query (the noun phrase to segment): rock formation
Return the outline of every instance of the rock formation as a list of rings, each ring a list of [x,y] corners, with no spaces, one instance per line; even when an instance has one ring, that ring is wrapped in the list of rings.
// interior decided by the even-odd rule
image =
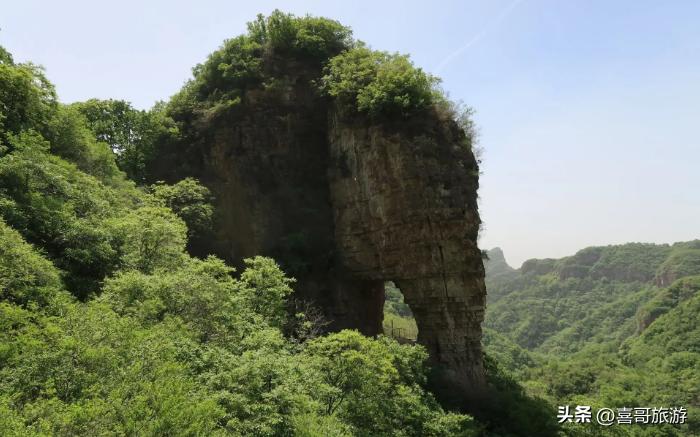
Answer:
[[[436,367],[458,393],[469,393],[485,384],[480,341],[485,299],[484,270],[477,239],[480,222],[477,207],[478,166],[464,133],[449,112],[433,106],[407,117],[378,119],[344,111],[329,97],[320,95],[314,81],[319,75],[318,66],[307,67],[293,60],[274,60],[274,87],[259,86],[246,90],[242,102],[223,111],[182,121],[186,139],[162,145],[150,171],[154,178],[172,182],[193,175],[212,190],[216,199],[215,235],[192,243],[191,250],[197,255],[216,254],[236,265],[244,258],[258,254],[274,257],[296,281],[297,296],[320,307],[334,330],[353,327],[370,336],[382,332],[384,281],[394,281],[403,293],[416,318],[419,331],[418,341],[426,346]]]
[[[517,271],[507,263],[505,256],[501,248],[496,247],[487,251],[484,264],[487,280],[506,280],[517,276]]]
[[[466,386],[483,382],[480,340],[484,306],[484,274],[480,251],[476,244],[479,222],[476,204],[476,165],[472,153],[457,146],[461,132],[453,125],[437,118],[406,121],[406,125],[389,127],[362,123],[348,123],[333,117],[329,131],[330,163],[328,175],[333,209],[335,238],[339,262],[353,277],[374,282],[379,289],[384,281],[391,280],[400,288],[416,319],[419,330],[419,341],[426,346],[435,362],[453,371],[455,378]]]

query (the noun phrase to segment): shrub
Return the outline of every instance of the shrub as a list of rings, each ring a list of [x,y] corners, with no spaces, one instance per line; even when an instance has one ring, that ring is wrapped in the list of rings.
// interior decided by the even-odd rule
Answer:
[[[342,105],[356,111],[374,116],[385,115],[406,115],[426,107],[436,100],[436,86],[438,79],[424,72],[412,64],[407,55],[391,54],[385,52],[373,51],[366,47],[359,47],[347,51],[331,59],[324,72],[321,82],[322,90],[330,96],[337,98]]]
[[[204,233],[211,229],[213,212],[212,199],[212,195],[208,188],[202,185],[195,178],[186,178],[173,185],[169,185],[162,183],[158,183],[151,186],[151,190],[156,199],[162,202],[164,206],[169,208],[186,223],[189,234]]]
[[[40,305],[47,305],[61,289],[61,283],[58,271],[51,262],[44,258],[15,231],[8,226],[0,218],[0,299],[22,305],[33,303]]]

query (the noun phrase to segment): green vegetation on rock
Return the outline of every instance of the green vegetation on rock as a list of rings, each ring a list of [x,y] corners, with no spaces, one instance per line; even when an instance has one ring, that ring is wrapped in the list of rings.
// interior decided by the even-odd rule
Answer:
[[[371,50],[363,45],[332,58],[325,69],[325,74],[322,79],[322,88],[328,95],[337,99],[341,106],[374,116],[406,115],[429,106],[437,101],[438,93],[435,88],[438,80],[414,66],[406,55],[392,54]]]
[[[148,112],[135,110],[126,102],[110,100],[61,105],[40,69],[30,64],[15,64],[4,49],[0,51],[0,361],[0,435],[156,435],[363,436],[370,435],[431,436],[478,435],[481,428],[469,415],[444,410],[427,389],[427,353],[421,346],[401,345],[388,337],[368,338],[353,330],[321,335],[312,312],[290,312],[293,282],[273,259],[258,256],[248,259],[239,273],[216,257],[194,258],[185,251],[188,239],[210,230],[213,213],[211,193],[194,179],[144,185],[155,138],[181,136],[178,127],[160,105]],[[308,17],[298,18],[276,12],[251,24],[249,35],[228,42],[203,65],[195,68],[195,79],[168,105],[169,114],[177,114],[188,94],[205,95],[213,106],[236,100],[242,89],[266,76],[261,60],[287,53],[321,63],[350,47],[349,30],[330,20]],[[198,103],[187,110],[200,111]]]

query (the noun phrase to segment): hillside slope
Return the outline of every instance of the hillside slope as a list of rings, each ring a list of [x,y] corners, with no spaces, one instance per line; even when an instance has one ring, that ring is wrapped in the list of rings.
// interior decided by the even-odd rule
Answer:
[[[515,275],[504,281],[487,281],[494,289],[488,293],[496,295],[487,308],[486,331],[495,333],[485,336],[486,352],[495,356],[527,387],[529,393],[546,399],[553,405],[589,405],[612,408],[658,406],[688,408],[688,422],[684,425],[618,427],[614,429],[593,428],[593,433],[623,435],[668,435],[691,436],[700,432],[700,307],[700,240],[669,245],[633,244],[583,249],[573,256],[556,260],[528,260]],[[575,435],[591,432],[592,427],[570,424],[565,429]]]
[[[318,309],[292,299],[294,283],[272,259],[260,256],[245,258],[237,272],[216,256],[192,257],[185,249],[199,238],[208,238],[213,213],[210,192],[194,179],[184,177],[144,186],[144,164],[155,138],[179,136],[178,128],[159,105],[147,113],[133,110],[127,102],[94,100],[70,106],[61,104],[40,67],[18,63],[0,46],[0,378],[0,436],[80,435],[347,436],[387,435],[408,436],[476,436],[483,427],[466,414],[444,410],[428,388],[428,352],[423,346],[403,345],[384,337],[372,338],[350,330],[320,335],[328,322],[318,317]],[[275,14],[251,23],[251,30],[265,37],[268,30],[285,42],[310,51],[350,31],[331,20]],[[234,71],[225,71],[221,80],[241,80]],[[235,58],[233,70],[256,59]],[[204,113],[214,117],[220,106]],[[236,96],[227,95],[221,100],[234,101]],[[213,81],[211,93],[220,96]],[[215,73],[225,70],[216,62]]]
[[[660,293],[664,284],[681,277],[700,273],[700,240],[671,245],[631,244],[616,246],[586,248],[569,257],[556,260],[527,260],[516,275],[504,280],[489,280],[489,305],[485,325],[505,335],[524,348],[545,351],[555,350],[571,352],[580,348],[587,341],[594,338],[596,342],[621,341],[637,332],[639,323],[648,323],[653,315],[638,314],[638,310]],[[646,322],[637,318],[646,318]]]

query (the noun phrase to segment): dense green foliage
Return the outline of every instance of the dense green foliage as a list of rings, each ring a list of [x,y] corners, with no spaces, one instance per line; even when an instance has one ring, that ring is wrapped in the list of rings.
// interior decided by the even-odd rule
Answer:
[[[282,86],[285,81],[285,67],[290,67],[287,63],[300,62],[318,71],[325,62],[353,45],[350,29],[332,20],[312,16],[298,17],[275,10],[269,17],[260,16],[248,25],[248,33],[225,41],[221,48],[211,54],[205,62],[193,68],[193,77],[169,103],[168,110],[175,120],[184,121],[198,120],[207,122],[241,104],[249,90],[270,89]]]
[[[700,273],[700,240],[696,240],[691,242],[675,244],[669,255],[657,269],[656,274],[658,284],[663,285],[668,285],[676,279],[686,276],[694,275]]]
[[[171,435],[345,436],[358,435],[434,436],[477,435],[480,427],[469,416],[444,411],[427,389],[427,354],[422,347],[403,345],[385,337],[370,339],[352,330],[319,336],[312,310],[290,312],[293,281],[271,258],[249,258],[239,274],[218,258],[194,259],[185,250],[189,234],[208,231],[213,211],[209,191],[191,178],[169,185],[136,186],[116,165],[138,180],[138,157],[150,128],[139,124],[151,116],[118,101],[91,101],[66,107],[56,102],[52,87],[33,65],[16,65],[1,51],[0,78],[0,284],[0,435]],[[288,15],[257,21],[250,30],[256,42],[280,50],[297,50],[313,57],[324,57],[346,38],[345,30],[327,19],[294,19],[297,44],[289,47],[278,46]]]
[[[140,182],[145,181],[147,160],[152,156],[154,144],[164,137],[178,134],[174,124],[164,113],[164,104],[156,104],[152,110],[144,111],[135,109],[127,102],[120,100],[103,100],[91,99],[85,102],[74,103],[71,107],[85,117],[88,126],[98,141],[108,144],[114,154],[119,168],[123,171],[133,180]]]
[[[199,235],[204,234],[212,227],[213,211],[212,203],[213,199],[211,192],[196,180],[192,178],[186,178],[173,185],[168,185],[161,182],[156,184],[152,185],[150,190],[156,199],[160,200],[162,204],[173,211],[186,223],[188,230],[191,235]]]
[[[26,129],[35,129],[39,127],[46,127],[51,116],[55,112],[58,105],[54,87],[46,78],[41,68],[30,63],[22,64],[14,64],[9,53],[2,49],[0,60],[0,128],[3,134],[1,141],[6,142],[8,134],[16,134]]]
[[[591,405],[595,408],[612,407],[682,406],[688,408],[689,422],[683,426],[619,426],[613,429],[570,424],[564,430],[571,435],[696,435],[700,429],[700,354],[700,327],[698,320],[700,297],[700,247],[696,241],[671,245],[634,244],[587,248],[570,257],[557,260],[530,260],[514,275],[501,266],[495,270],[487,264],[487,272],[497,273],[488,281],[490,303],[487,314],[485,343],[490,354],[525,386],[530,394],[547,399],[551,405]]]
[[[101,296],[84,304],[64,302],[60,316],[50,316],[48,307],[24,309],[5,299],[0,306],[0,318],[4,328],[0,351],[0,390],[6,415],[0,423],[8,432],[61,434],[106,433],[152,435],[230,434],[235,435],[386,435],[453,435],[476,428],[468,417],[444,412],[421,386],[426,383],[425,352],[419,347],[401,346],[388,339],[371,340],[351,330],[298,343],[286,338],[279,329],[286,315],[284,298],[290,294],[289,281],[270,259],[252,258],[239,278],[233,278],[231,269],[218,259],[199,260],[184,257],[171,265],[167,258],[151,273],[128,267],[107,280]],[[56,277],[38,278],[28,273],[9,290],[56,287]],[[20,240],[16,252],[30,250]],[[48,262],[29,252],[40,264]]]
[[[127,208],[135,206],[137,193],[124,179],[120,183],[123,187],[110,186],[79,170],[75,165],[49,153],[50,145],[33,130],[11,138],[12,152],[0,157],[0,216],[11,226],[19,231],[27,241],[40,246],[66,274],[64,278],[69,289],[82,298],[86,296],[104,276],[114,270],[120,259],[119,244],[112,230],[110,218],[127,212]]]
[[[425,73],[421,69],[414,66],[406,55],[392,54],[370,50],[368,47],[360,46],[339,55],[330,60],[325,70],[325,74],[322,79],[322,89],[331,96],[337,98],[341,105],[372,116],[400,114],[405,115],[428,106],[437,100],[435,88],[437,79]]]
[[[40,255],[31,245],[27,244],[17,232],[8,226],[0,218],[0,290],[3,302],[9,303],[25,307],[29,305],[47,306],[59,295],[62,287],[59,272],[52,263]]]

